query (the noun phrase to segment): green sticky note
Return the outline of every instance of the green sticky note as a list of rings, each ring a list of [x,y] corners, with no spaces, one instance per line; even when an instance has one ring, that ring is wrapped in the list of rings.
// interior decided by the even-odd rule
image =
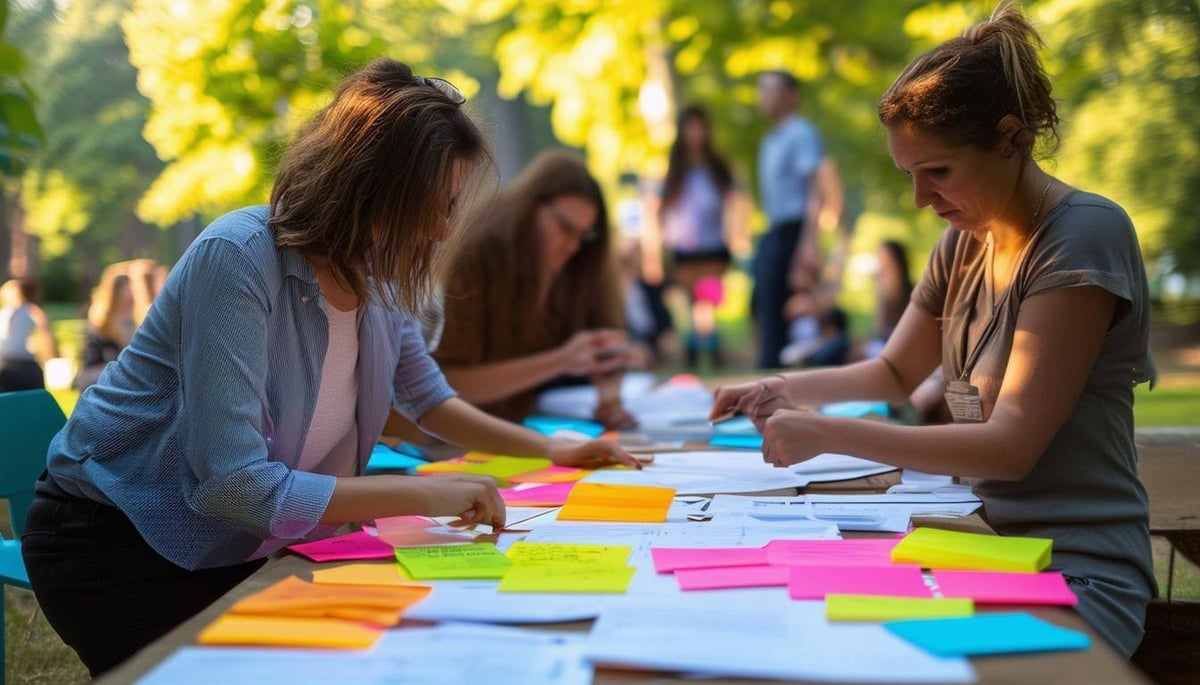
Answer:
[[[622,546],[587,544],[534,543],[518,541],[508,550],[507,555],[516,565],[541,565],[581,567],[585,569],[600,567],[624,567],[632,551],[630,546]]]
[[[964,617],[974,615],[974,602],[969,599],[944,599],[838,594],[828,594],[825,599],[826,605],[826,617],[831,621],[885,621],[922,618]]]
[[[417,580],[448,579],[491,579],[502,578],[511,565],[511,561],[491,543],[400,548],[395,549],[396,559],[404,568],[410,578]]]
[[[574,565],[535,564],[529,565],[517,564],[513,566],[500,582],[498,590],[502,592],[551,593],[599,593],[618,594],[625,593],[636,568],[624,566],[591,568]]]
[[[914,563],[926,568],[1021,572],[1031,573],[1041,571],[1050,564],[1052,539],[977,534],[922,527],[913,530],[892,549],[891,558],[894,563]]]

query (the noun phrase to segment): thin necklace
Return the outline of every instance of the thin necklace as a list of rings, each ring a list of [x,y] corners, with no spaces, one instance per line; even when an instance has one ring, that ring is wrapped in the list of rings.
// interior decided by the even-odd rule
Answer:
[[[1037,220],[1040,215],[1049,190],[1051,187],[1055,179],[1050,176],[1041,194],[1037,205],[1031,218],[1031,227],[1036,228],[1037,224]]]
[[[1049,190],[1053,184],[1055,179],[1051,176],[1044,187],[1030,221],[1031,230],[1036,230],[1038,225],[1037,221],[1042,211]],[[991,297],[990,297],[994,315],[995,310],[999,307],[1000,302],[996,292],[995,282],[996,278],[995,269],[995,246],[993,240],[989,246],[991,267]]]

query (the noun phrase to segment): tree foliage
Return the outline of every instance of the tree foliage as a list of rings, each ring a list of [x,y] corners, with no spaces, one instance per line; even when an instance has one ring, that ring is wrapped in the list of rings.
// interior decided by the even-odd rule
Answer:
[[[19,47],[5,36],[10,14],[7,0],[0,0],[0,176],[18,176],[23,170],[31,153],[39,147],[45,138],[34,110],[34,92],[22,77],[26,69],[26,60]]]

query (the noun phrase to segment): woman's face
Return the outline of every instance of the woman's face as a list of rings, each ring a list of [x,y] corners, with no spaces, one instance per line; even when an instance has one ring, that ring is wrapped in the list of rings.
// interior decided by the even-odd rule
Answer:
[[[899,275],[899,270],[891,251],[885,248],[880,248],[877,254],[877,282],[881,291],[889,291],[898,287]]]
[[[686,147],[690,150],[696,151],[701,150],[707,141],[709,134],[708,125],[705,120],[697,116],[693,116],[685,120],[682,133]]]
[[[912,178],[915,205],[919,208],[929,207],[941,218],[949,222],[956,229],[974,232],[984,231],[1005,212],[1015,193],[1022,156],[1015,154],[1005,156],[1002,152],[1003,146],[991,151],[982,150],[973,145],[950,144],[935,135],[922,132],[907,126],[893,126],[888,128],[888,146],[895,164]]]
[[[562,195],[539,204],[535,212],[535,220],[540,240],[544,268],[549,275],[557,275],[585,243],[595,240],[598,209],[592,201],[582,196],[574,195]]]

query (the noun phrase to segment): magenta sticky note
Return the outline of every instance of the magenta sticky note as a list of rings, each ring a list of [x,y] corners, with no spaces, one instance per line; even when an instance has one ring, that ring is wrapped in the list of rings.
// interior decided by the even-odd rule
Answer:
[[[769,564],[785,566],[893,566],[891,559],[891,550],[900,540],[895,538],[872,538],[868,539],[804,540],[777,540],[769,542],[765,547]]]
[[[357,531],[348,534],[290,546],[289,549],[316,562],[369,559],[394,559],[395,550],[393,546],[363,531]]]
[[[662,574],[687,569],[719,568],[749,566],[767,566],[767,554],[765,548],[651,548],[651,554],[656,572]]]
[[[544,484],[521,489],[507,488],[498,489],[500,494],[505,503],[509,506],[538,507],[551,507],[563,505],[576,482],[558,483]]]
[[[926,584],[920,568],[915,566],[896,566],[887,567],[881,566],[793,566],[788,568],[790,574],[788,584],[790,598],[796,599],[824,599],[827,594],[851,594],[922,598],[932,598],[932,593]]]
[[[932,572],[942,597],[953,598],[971,598],[978,604],[994,604],[1055,605],[1074,606],[1078,601],[1060,572],[1026,573],[946,570]]]
[[[790,568],[779,566],[743,566],[737,567],[680,570],[674,573],[680,588],[685,591],[761,587],[788,586]]]

